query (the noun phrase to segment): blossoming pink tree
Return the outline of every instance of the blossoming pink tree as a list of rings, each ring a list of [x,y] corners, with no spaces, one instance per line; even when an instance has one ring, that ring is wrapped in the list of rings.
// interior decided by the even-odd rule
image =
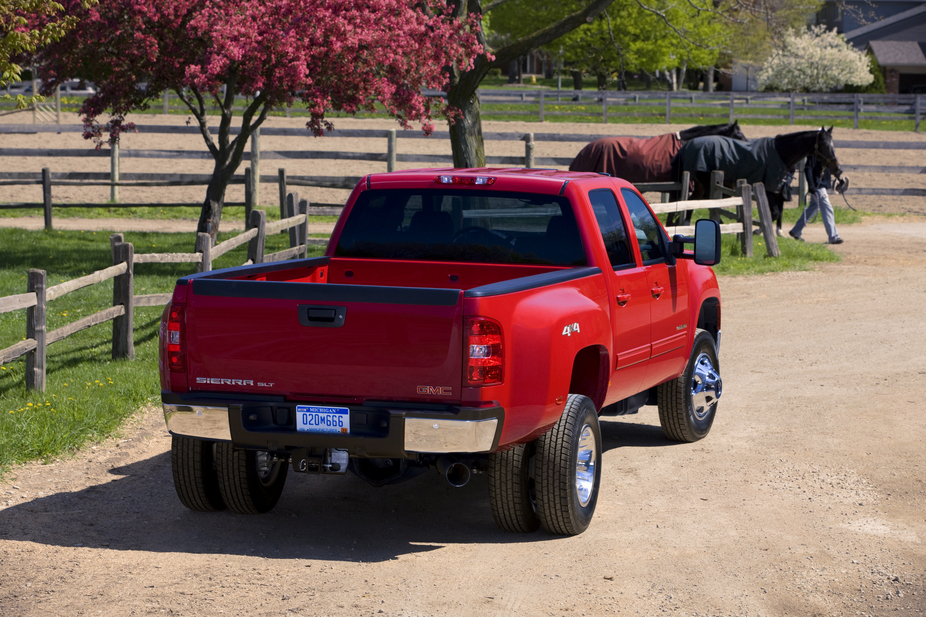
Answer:
[[[166,89],[173,92],[189,107],[215,163],[199,222],[199,231],[211,234],[214,241],[219,228],[226,187],[241,162],[248,138],[262,125],[271,109],[302,103],[312,115],[306,126],[317,135],[333,127],[325,118],[326,110],[353,112],[373,109],[377,101],[404,126],[420,121],[425,131],[432,131],[431,113],[448,114],[448,110],[421,95],[422,88],[446,88],[450,69],[467,71],[482,48],[476,38],[478,16],[453,16],[439,0],[127,0],[101,0],[97,6],[85,8],[79,0],[65,0],[67,14],[81,17],[75,33],[43,49],[39,61],[44,68],[45,88],[50,92],[60,80],[78,77],[93,80],[99,91],[82,106],[87,138],[101,139],[105,131],[116,141],[121,131],[134,128],[124,121],[129,112],[143,110]],[[233,135],[235,96],[248,97],[237,135]],[[217,133],[213,136],[208,125],[217,113]],[[107,112],[112,118],[102,127],[96,119]]]

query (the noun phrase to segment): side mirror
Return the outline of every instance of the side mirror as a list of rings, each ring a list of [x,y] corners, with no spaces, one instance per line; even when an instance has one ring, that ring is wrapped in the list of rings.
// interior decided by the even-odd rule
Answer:
[[[721,237],[720,226],[718,222],[710,219],[701,219],[696,222],[695,228],[694,245],[694,260],[696,264],[711,266],[718,264],[721,258]]]
[[[696,220],[694,238],[675,234],[673,238],[670,251],[672,258],[692,259],[696,264],[712,266],[720,262],[721,254],[721,243],[720,226],[718,222],[707,219]],[[685,244],[694,244],[694,251],[690,253],[685,253]]]

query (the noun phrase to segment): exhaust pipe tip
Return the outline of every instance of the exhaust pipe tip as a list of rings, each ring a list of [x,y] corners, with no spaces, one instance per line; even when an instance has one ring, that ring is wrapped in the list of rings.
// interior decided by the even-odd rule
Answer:
[[[468,465],[448,457],[441,457],[437,462],[437,468],[439,472],[443,474],[450,485],[457,488],[461,488],[467,484],[471,477],[471,471]]]

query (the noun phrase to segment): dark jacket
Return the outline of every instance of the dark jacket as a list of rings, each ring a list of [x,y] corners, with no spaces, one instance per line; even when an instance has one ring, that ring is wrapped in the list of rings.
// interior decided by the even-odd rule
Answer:
[[[812,155],[807,157],[804,170],[808,189],[810,191],[816,191],[822,188],[828,189],[832,189],[832,176],[829,168],[824,166],[822,161]]]

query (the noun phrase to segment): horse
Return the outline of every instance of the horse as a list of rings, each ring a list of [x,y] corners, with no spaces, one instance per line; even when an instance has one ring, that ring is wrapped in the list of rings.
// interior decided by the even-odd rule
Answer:
[[[720,135],[738,140],[747,141],[737,122],[729,124],[707,125],[697,126],[677,132],[650,138],[610,137],[595,140],[584,146],[570,165],[569,171],[605,172],[612,176],[622,178],[632,183],[673,182],[672,160],[685,142],[700,137],[712,135]]]
[[[822,128],[817,130],[778,135],[773,138],[761,138],[745,144],[728,138],[716,136],[695,138],[682,145],[673,162],[674,178],[680,178],[682,173],[688,171],[694,184],[694,189],[690,197],[694,200],[707,198],[711,171],[717,170],[724,171],[724,185],[732,189],[737,180],[744,179],[750,184],[760,182],[764,184],[772,217],[776,222],[779,235],[781,231],[785,184],[790,191],[790,181],[797,163],[805,157],[814,154],[826,165],[837,179],[841,179],[842,172],[835,153],[832,137],[832,126],[828,129]]]

